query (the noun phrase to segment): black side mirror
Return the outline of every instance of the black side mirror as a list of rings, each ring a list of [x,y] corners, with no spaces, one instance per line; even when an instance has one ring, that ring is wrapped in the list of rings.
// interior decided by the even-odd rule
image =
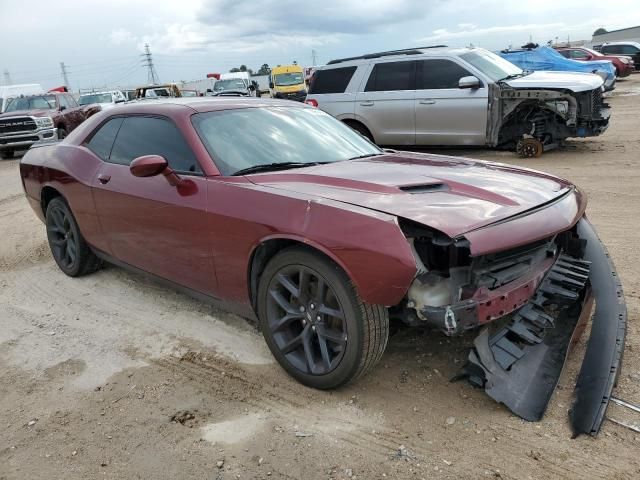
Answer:
[[[66,109],[66,106],[62,105],[59,107],[59,111],[62,111]]]
[[[269,84],[269,88],[272,88],[272,90],[275,86],[273,82],[270,82]]]

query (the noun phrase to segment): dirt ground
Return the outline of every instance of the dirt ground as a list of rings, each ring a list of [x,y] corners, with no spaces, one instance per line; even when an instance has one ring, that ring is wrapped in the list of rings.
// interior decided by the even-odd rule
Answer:
[[[574,349],[545,418],[539,423],[526,423],[465,382],[450,383],[448,379],[458,372],[474,334],[452,340],[428,331],[408,330],[393,336],[378,369],[354,385],[332,392],[317,392],[295,383],[274,363],[257,330],[244,320],[161,287],[146,279],[111,266],[79,280],[68,278],[54,265],[45,240],[45,231],[23,198],[18,172],[18,160],[0,161],[0,479],[187,478],[210,479],[358,479],[494,478],[517,479],[592,478],[623,479],[640,478],[640,434],[606,421],[599,436],[571,439],[567,414],[585,343]],[[458,151],[451,154],[490,159],[544,170],[573,180],[589,195],[589,215],[613,257],[624,285],[629,309],[629,328],[622,374],[615,395],[640,403],[640,273],[638,268],[640,196],[640,74],[621,82],[611,99],[614,120],[602,137],[571,142],[567,147],[534,160],[522,160],[507,152]],[[633,416],[612,404],[607,416],[632,422]]]

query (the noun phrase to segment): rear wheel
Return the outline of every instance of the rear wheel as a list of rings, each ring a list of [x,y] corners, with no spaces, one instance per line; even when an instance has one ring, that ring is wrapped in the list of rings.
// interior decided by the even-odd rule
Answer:
[[[278,362],[289,374],[307,386],[323,389],[334,388],[347,383],[369,372],[382,356],[388,340],[389,323],[387,310],[383,306],[367,304],[361,300],[355,288],[343,271],[331,261],[316,253],[300,247],[293,247],[278,254],[270,261],[261,277],[258,294],[258,311],[261,330],[270,349]]]
[[[60,197],[56,197],[49,202],[46,211],[46,226],[48,242],[53,256],[60,269],[69,276],[74,277],[92,273],[100,267],[101,261],[92,251],[82,236],[74,217],[66,202]]]

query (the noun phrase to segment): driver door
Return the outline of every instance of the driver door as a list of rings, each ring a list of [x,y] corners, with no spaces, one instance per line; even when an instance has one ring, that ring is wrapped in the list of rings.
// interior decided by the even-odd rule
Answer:
[[[93,193],[98,217],[112,256],[125,263],[203,293],[212,294],[216,288],[211,247],[211,233],[208,229],[206,215],[207,186],[198,161],[176,125],[168,117],[130,116],[109,120],[121,122],[108,156],[103,152],[103,162],[93,182]],[[173,170],[190,183],[187,192],[171,186],[163,175],[143,178],[133,176],[129,169],[130,162],[141,155],[162,155]]]
[[[458,85],[461,77],[474,75],[457,63],[449,59],[429,59],[417,61],[416,76],[415,118],[416,145],[484,145],[486,141],[486,133],[488,110],[488,92],[487,85],[483,83],[477,89],[460,89]]]

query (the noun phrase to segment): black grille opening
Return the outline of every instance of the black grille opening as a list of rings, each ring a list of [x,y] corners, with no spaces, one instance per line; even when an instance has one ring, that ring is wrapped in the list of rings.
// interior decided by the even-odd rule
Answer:
[[[16,118],[0,119],[0,133],[4,134],[8,133],[12,133],[37,130],[36,124],[34,120],[28,117],[14,117]]]

